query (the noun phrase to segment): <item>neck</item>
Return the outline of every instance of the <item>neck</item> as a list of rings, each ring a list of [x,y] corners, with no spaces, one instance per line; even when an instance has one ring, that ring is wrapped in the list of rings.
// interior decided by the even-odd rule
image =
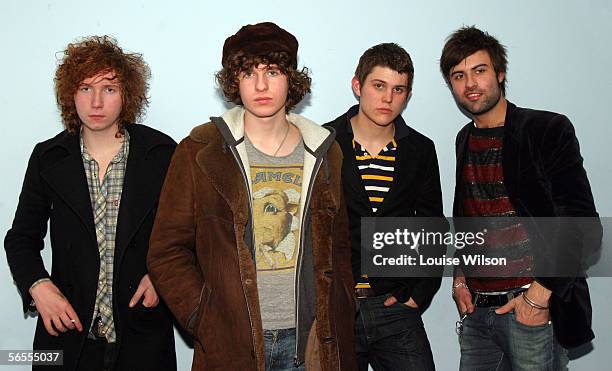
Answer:
[[[507,107],[507,102],[504,96],[502,95],[496,105],[490,110],[485,113],[473,117],[476,127],[481,128],[490,128],[504,126],[505,119]]]
[[[362,142],[379,141],[384,141],[386,145],[393,137],[395,132],[395,124],[392,122],[385,126],[378,125],[371,120],[364,114],[361,111],[351,119],[351,125],[353,130],[354,138],[359,142],[363,144]]]
[[[283,110],[273,116],[263,118],[254,116],[250,111],[245,111],[244,118],[244,127],[245,133],[253,143],[274,143],[280,141],[286,133],[289,123]]]
[[[92,131],[85,127],[82,130],[83,141],[89,153],[91,154],[103,152],[114,149],[121,145],[123,140],[123,136],[116,137],[116,135],[118,128],[115,124],[107,130],[101,131]]]

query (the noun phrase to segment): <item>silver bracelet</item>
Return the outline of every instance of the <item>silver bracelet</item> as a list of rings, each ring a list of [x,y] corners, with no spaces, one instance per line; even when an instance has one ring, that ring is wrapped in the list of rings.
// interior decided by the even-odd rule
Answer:
[[[453,284],[451,293],[454,298],[455,294],[455,290],[460,287],[463,287],[469,290],[469,288],[465,282],[460,282],[454,285]]]
[[[526,292],[523,292],[521,296],[523,297],[523,299],[527,304],[536,309],[542,310],[546,310],[550,308],[547,306],[543,306],[534,302],[534,301],[527,297]]]

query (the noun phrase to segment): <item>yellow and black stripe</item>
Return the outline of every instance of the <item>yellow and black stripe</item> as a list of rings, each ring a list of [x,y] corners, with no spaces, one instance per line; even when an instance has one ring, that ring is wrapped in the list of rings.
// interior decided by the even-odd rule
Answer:
[[[390,188],[393,181],[397,146],[395,139],[392,139],[380,152],[379,154],[373,157],[364,147],[354,140],[352,142],[355,158],[362,181],[370,201],[373,212],[376,213],[383,201]]]

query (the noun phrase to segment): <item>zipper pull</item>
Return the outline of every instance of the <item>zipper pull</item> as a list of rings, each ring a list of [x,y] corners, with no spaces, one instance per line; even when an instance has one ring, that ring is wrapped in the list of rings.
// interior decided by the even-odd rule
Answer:
[[[298,357],[297,352],[294,357],[294,367],[297,368],[300,366],[302,362],[301,363]]]

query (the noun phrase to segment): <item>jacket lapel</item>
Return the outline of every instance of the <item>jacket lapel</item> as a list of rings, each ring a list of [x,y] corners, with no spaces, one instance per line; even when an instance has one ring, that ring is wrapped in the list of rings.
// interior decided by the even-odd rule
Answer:
[[[342,177],[344,184],[344,188],[348,190],[347,194],[356,195],[355,200],[361,204],[364,210],[368,210],[368,213],[372,214],[372,207],[359,172],[358,166],[354,154],[354,150],[352,144],[353,134],[349,131],[350,125],[349,115],[355,115],[354,109],[359,106],[353,106],[350,111],[342,116],[342,120],[338,126],[336,137],[344,155],[342,173]]]
[[[458,217],[463,216],[463,197],[465,189],[464,183],[462,178],[465,164],[465,157],[467,150],[468,141],[470,129],[473,125],[473,121],[463,127],[459,134],[456,145],[456,177],[454,197],[453,208],[453,216]]]
[[[513,114],[515,110],[516,106],[509,102],[508,102],[504,126],[503,149],[502,167],[503,169],[504,183],[510,200],[518,200],[518,188],[520,173],[520,154],[519,150],[520,142],[519,134],[512,122]],[[513,205],[516,210],[518,205]]]
[[[95,240],[95,231],[93,221],[93,214],[89,192],[81,155],[78,135],[68,135],[57,144],[68,151],[68,156],[60,160],[53,165],[41,172],[41,176],[58,195],[75,213],[79,218],[93,239]]]
[[[212,185],[229,206],[234,216],[236,222],[240,224],[245,224],[249,219],[248,210],[249,198],[247,185],[242,181],[236,181],[244,178],[246,174],[243,175],[236,158],[232,154],[231,150],[223,141],[218,131],[216,131],[216,135],[211,136],[210,140],[196,155],[196,162],[198,166],[205,174]]]
[[[412,140],[415,136],[410,137],[411,130],[400,115],[394,120],[395,130],[395,140],[397,144],[394,167],[393,177],[388,194],[384,198],[383,202],[377,211],[381,216],[390,205],[394,205],[396,194],[406,189],[410,189],[413,187],[401,187],[400,183],[408,185],[413,183],[417,168],[421,165],[413,159],[418,159],[420,154],[416,153],[416,148]]]
[[[117,222],[115,250],[115,255],[119,257],[118,263],[122,258],[127,246],[147,216],[158,200],[158,195],[163,177],[159,168],[159,164],[153,161],[147,161],[146,157],[148,149],[147,144],[143,142],[143,138],[136,133],[130,132],[130,146],[121,197]]]

